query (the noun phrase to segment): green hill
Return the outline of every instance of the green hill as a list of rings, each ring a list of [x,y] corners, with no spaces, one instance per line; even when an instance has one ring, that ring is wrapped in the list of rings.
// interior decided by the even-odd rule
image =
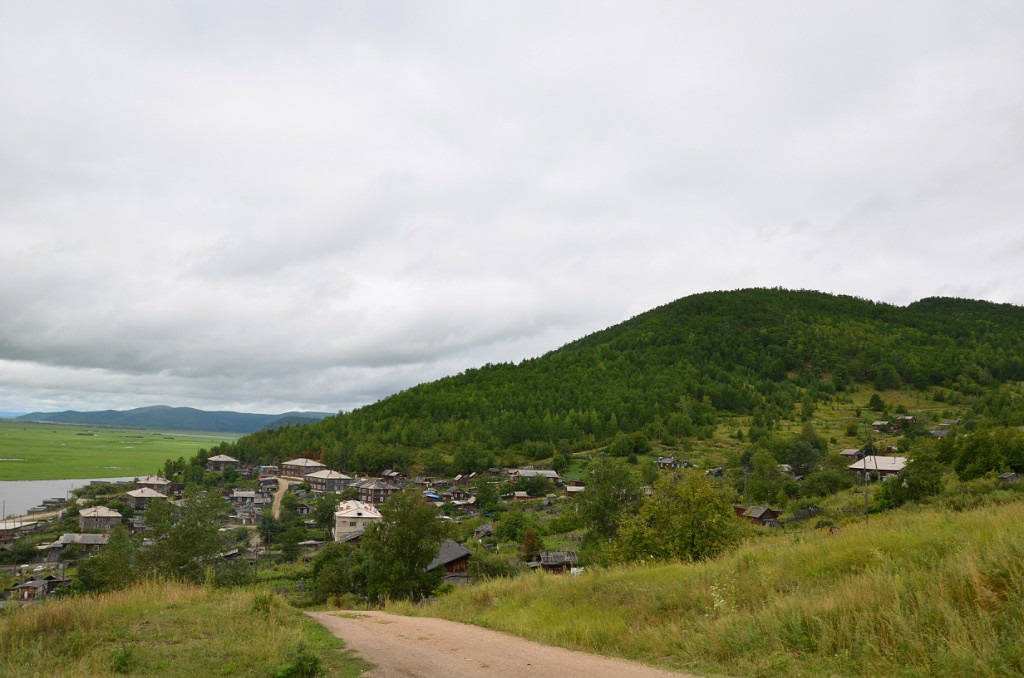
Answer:
[[[629,433],[672,446],[679,441],[710,437],[722,421],[737,422],[756,436],[859,387],[913,390],[934,401],[958,403],[1005,424],[1024,424],[1024,404],[1005,395],[991,396],[999,385],[1024,380],[1024,308],[963,299],[929,298],[904,307],[811,291],[752,289],[699,294],[683,298],[519,364],[491,364],[401,392],[376,403],[311,425],[255,433],[219,450],[249,461],[272,462],[300,454],[319,457],[332,467],[372,471],[388,467],[460,472],[605,446]]]

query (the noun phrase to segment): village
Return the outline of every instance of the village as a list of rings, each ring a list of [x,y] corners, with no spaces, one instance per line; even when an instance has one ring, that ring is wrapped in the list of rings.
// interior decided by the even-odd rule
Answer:
[[[550,469],[522,468],[496,468],[447,478],[404,475],[396,470],[354,477],[303,456],[275,465],[251,466],[223,453],[205,459],[204,471],[215,483],[208,491],[220,491],[224,504],[222,532],[234,535],[231,546],[217,556],[228,562],[251,562],[256,570],[290,558],[309,563],[327,542],[338,542],[358,547],[367,526],[381,519],[380,507],[395,493],[411,490],[421,495],[424,503],[436,509],[438,519],[466,529],[452,529],[427,569],[441,573],[444,584],[466,584],[471,578],[470,562],[477,549],[500,549],[494,521],[512,506],[548,519],[575,508],[574,498],[586,490],[583,480]],[[0,549],[13,550],[18,544],[24,561],[7,568],[9,585],[3,591],[2,604],[27,604],[59,593],[74,582],[74,564],[103,549],[115,528],[123,526],[140,539],[143,547],[153,544],[144,513],[155,500],[181,504],[185,485],[160,476],[146,476],[126,485],[87,487],[69,504],[62,499],[46,500],[27,516],[0,521]],[[883,480],[900,472],[909,460],[892,445],[882,445],[876,454],[871,446],[838,452],[848,461],[847,471],[864,480]],[[548,540],[555,549],[534,548],[517,554],[523,567],[555,573],[580,572],[578,555],[572,547],[578,535],[568,534]],[[754,524],[772,528],[818,516],[818,507],[806,507],[785,519],[777,508],[747,504],[732,507],[736,515]],[[284,516],[302,527],[304,537],[289,549],[265,542],[267,517],[279,520]],[[894,421],[873,421],[872,430],[881,436],[916,423],[910,415],[898,415]],[[663,472],[694,467],[690,462],[670,454],[656,459],[657,468]],[[779,464],[779,472],[797,481],[801,479],[787,464]],[[708,477],[721,478],[726,470],[718,466],[703,471]],[[944,438],[952,421],[929,433]],[[331,513],[325,521],[323,502],[328,501]],[[1012,483],[1017,477],[1000,479]]]
[[[452,478],[408,477],[391,469],[374,476],[353,477],[306,458],[291,459],[276,466],[251,467],[227,455],[215,455],[206,460],[205,471],[232,479],[222,492],[226,511],[222,532],[242,530],[252,534],[242,545],[219,554],[222,559],[270,563],[274,554],[261,540],[257,529],[264,515],[279,519],[284,511],[296,516],[310,538],[299,541],[300,559],[309,562],[323,545],[332,541],[358,546],[366,526],[382,518],[378,508],[395,493],[413,489],[421,494],[425,503],[438,509],[438,519],[459,522],[479,515],[477,488],[484,486],[505,491],[497,497],[500,502],[537,504],[537,508],[553,512],[554,502],[569,499],[584,489],[582,481],[562,478],[556,471],[530,468],[490,469],[484,474],[473,473]],[[10,549],[21,540],[36,538],[32,558],[7,570],[21,580],[2,591],[6,603],[27,604],[53,595],[74,581],[67,571],[74,563],[103,549],[115,528],[123,526],[142,538],[143,547],[147,545],[146,509],[155,501],[181,502],[185,485],[160,476],[145,476],[125,485],[106,488],[109,492],[73,499],[70,505],[62,499],[47,499],[26,516],[0,521],[0,549]],[[467,582],[470,550],[450,539],[445,540],[427,570],[443,570],[443,582],[455,584]],[[578,564],[575,552],[539,552],[528,567],[563,573]],[[326,497],[336,499],[332,523],[326,533],[313,517],[317,500]],[[492,521],[474,528],[473,535],[479,544],[493,535]],[[57,525],[77,525],[77,532],[63,532],[52,541],[45,538]]]

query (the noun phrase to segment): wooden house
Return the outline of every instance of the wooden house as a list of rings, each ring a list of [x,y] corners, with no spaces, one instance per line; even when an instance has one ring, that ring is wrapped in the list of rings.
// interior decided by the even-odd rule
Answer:
[[[79,527],[82,532],[109,532],[122,522],[122,514],[115,510],[104,506],[96,506],[83,509],[79,512]]]
[[[547,552],[541,551],[538,556],[536,563],[543,571],[558,574],[567,572],[578,565],[578,560],[577,555],[574,551],[562,552]]]
[[[467,583],[469,578],[468,571],[468,565],[472,552],[449,538],[441,544],[438,554],[426,568],[427,573],[443,568],[444,572],[443,581],[447,583]]]
[[[317,471],[326,469],[325,465],[317,461],[306,458],[297,458],[281,463],[281,475],[302,479],[304,480],[307,475]]]
[[[221,472],[229,468],[237,469],[240,463],[240,461],[228,455],[220,454],[208,458],[206,464],[206,468],[208,471]]]
[[[125,498],[126,502],[136,511],[145,510],[151,501],[158,499],[166,500],[168,496],[148,487],[132,490],[126,493]]]

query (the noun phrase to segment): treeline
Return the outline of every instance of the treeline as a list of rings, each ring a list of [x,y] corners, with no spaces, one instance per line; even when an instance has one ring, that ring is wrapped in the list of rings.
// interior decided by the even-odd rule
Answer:
[[[251,463],[272,463],[300,455],[319,459],[334,468],[356,471],[417,468],[427,472],[472,472],[610,444],[625,435],[639,433],[672,446],[682,438],[709,436],[723,413],[753,415],[755,439],[781,419],[812,412],[815,403],[831,399],[856,383],[882,390],[899,388],[934,389],[936,398],[959,402],[969,399],[996,424],[1024,424],[1024,401],[992,386],[1024,379],[1024,308],[962,299],[931,298],[903,307],[816,292],[754,289],[700,294],[679,300],[520,364],[491,364],[398,393],[377,403],[312,424],[258,432],[204,454],[226,453]]]

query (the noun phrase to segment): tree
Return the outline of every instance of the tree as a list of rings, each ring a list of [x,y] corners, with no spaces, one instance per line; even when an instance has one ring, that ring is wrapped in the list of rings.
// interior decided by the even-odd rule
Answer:
[[[897,475],[886,480],[877,493],[875,499],[881,509],[895,508],[909,501],[919,501],[924,498],[939,494],[942,489],[942,476],[945,469],[939,463],[931,446],[923,446],[914,453],[914,457]]]
[[[523,532],[520,542],[520,556],[522,560],[528,562],[536,559],[543,546],[540,538],[536,530],[529,528]]]
[[[477,504],[481,512],[486,513],[493,512],[496,508],[498,503],[499,497],[495,483],[491,482],[484,478],[477,486],[476,491]]]
[[[719,485],[698,471],[687,470],[663,475],[655,484],[653,495],[642,503],[637,512],[623,515],[612,550],[618,559],[630,561],[647,558],[664,559],[702,560],[714,556],[737,543],[740,537],[742,527],[732,510],[729,498]]]
[[[367,527],[364,534],[362,548],[368,560],[366,590],[367,596],[374,601],[386,599],[409,599],[417,601],[432,591],[440,581],[441,572],[426,572],[426,568],[437,554],[446,533],[446,525],[438,519],[436,509],[423,501],[419,493],[410,490],[392,495],[380,508],[381,519]]]
[[[317,527],[324,530],[325,537],[334,526],[334,515],[340,500],[339,494],[325,494],[314,500],[313,513]]]
[[[223,550],[223,540],[219,529],[227,512],[227,504],[219,494],[202,491],[198,486],[187,486],[181,507],[175,506],[164,500],[153,501],[146,512],[146,524],[153,528],[154,545],[144,552],[149,569],[172,578],[180,578],[198,582],[203,580],[205,565]]]
[[[550,481],[542,476],[533,476],[531,477],[521,478],[514,484],[518,491],[525,491],[531,497],[542,497],[551,489],[551,485]]]
[[[280,548],[283,560],[287,562],[292,562],[296,560],[300,553],[301,549],[299,545],[306,535],[305,529],[299,522],[294,522],[286,529],[281,534],[278,539],[278,544]]]
[[[502,542],[520,542],[526,530],[533,529],[537,531],[539,526],[535,513],[527,513],[517,508],[502,513],[495,529],[495,537]]]
[[[137,564],[138,548],[131,538],[127,530],[122,526],[117,526],[111,534],[107,544],[95,555],[80,563],[77,576],[83,588],[88,591],[109,591],[124,588],[130,585],[137,579],[139,574]]]
[[[264,546],[269,547],[272,542],[274,542],[283,530],[280,522],[269,513],[264,513],[261,518],[257,528],[258,533]]]
[[[329,597],[360,592],[365,588],[365,573],[363,567],[363,552],[346,543],[330,542],[322,548],[313,561],[311,571],[313,582],[312,588],[313,598],[318,602],[326,601]]]
[[[614,536],[620,516],[640,498],[639,484],[629,468],[621,460],[601,457],[594,461],[587,470],[586,491],[581,493],[578,499],[581,518],[593,536],[607,540]]]
[[[767,449],[758,449],[751,458],[752,469],[749,475],[749,484],[750,496],[753,502],[769,504],[779,501],[785,501],[787,486],[792,483],[780,470],[776,459]]]

